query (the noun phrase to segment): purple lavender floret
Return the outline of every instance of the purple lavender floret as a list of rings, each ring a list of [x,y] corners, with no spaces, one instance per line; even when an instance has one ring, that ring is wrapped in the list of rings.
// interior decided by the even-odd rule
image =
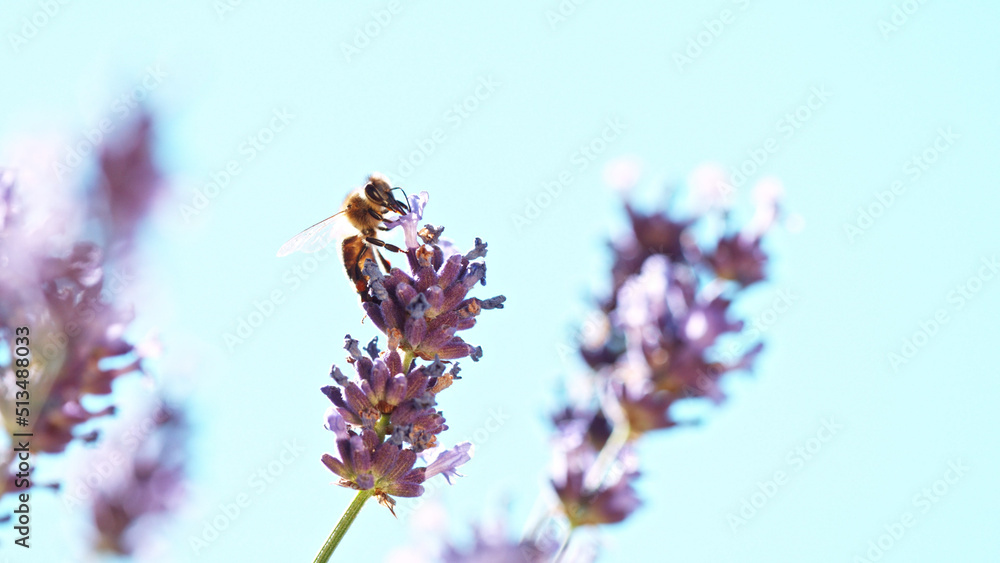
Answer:
[[[375,431],[364,429],[360,435],[350,431],[347,439],[337,438],[337,447],[339,458],[326,453],[322,457],[323,464],[341,478],[339,485],[359,490],[374,489],[377,494],[405,497],[415,497],[423,494],[424,468],[414,468],[417,457],[413,450],[402,448],[389,442],[378,443],[378,437]]]
[[[457,472],[457,468],[471,459],[474,447],[472,443],[468,442],[464,442],[452,449],[448,450],[442,449],[431,463],[426,467],[426,477],[430,478],[441,473],[449,484],[451,484],[451,478],[457,476],[463,476]]]

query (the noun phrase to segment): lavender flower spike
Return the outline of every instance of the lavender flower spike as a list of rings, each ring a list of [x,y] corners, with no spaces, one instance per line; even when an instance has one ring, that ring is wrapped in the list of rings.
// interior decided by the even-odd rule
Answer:
[[[456,332],[473,327],[481,310],[502,308],[506,298],[501,295],[484,300],[468,295],[472,288],[485,282],[486,243],[477,238],[473,249],[466,254],[456,252],[439,237],[444,228],[428,226],[417,230],[429,197],[425,191],[409,198],[409,212],[384,225],[389,229],[402,226],[406,243],[404,268],[394,267],[384,274],[374,260],[368,259],[362,267],[365,289],[362,306],[376,328],[386,336],[387,350],[378,349],[378,336],[362,351],[357,340],[348,335],[344,338],[347,360],[357,374],[350,378],[335,366],[329,372],[334,384],[320,388],[333,405],[326,411],[326,428],[335,434],[337,455],[324,454],[321,459],[325,466],[340,478],[338,485],[359,491],[315,559],[326,563],[368,498],[373,497],[392,512],[396,497],[418,497],[424,493],[424,481],[441,474],[450,485],[459,467],[472,459],[473,445],[468,441],[448,449],[439,440],[448,427],[443,413],[437,409],[437,396],[460,380],[457,362],[448,369],[448,361],[468,356],[478,362],[483,348],[466,343]],[[417,468],[418,456],[429,464]]]

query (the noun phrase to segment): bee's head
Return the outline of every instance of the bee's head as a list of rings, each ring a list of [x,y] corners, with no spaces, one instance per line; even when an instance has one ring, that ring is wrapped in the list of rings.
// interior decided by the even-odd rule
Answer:
[[[367,198],[376,203],[385,207],[398,214],[403,215],[409,212],[409,207],[406,202],[406,195],[403,191],[404,201],[397,200],[393,195],[393,191],[398,190],[402,192],[402,188],[396,187],[391,187],[386,178],[377,174],[372,174],[369,178],[364,191]]]

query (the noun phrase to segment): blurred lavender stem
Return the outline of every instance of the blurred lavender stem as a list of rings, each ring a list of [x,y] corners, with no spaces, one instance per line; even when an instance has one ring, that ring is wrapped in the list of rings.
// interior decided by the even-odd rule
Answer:
[[[347,508],[316,557],[313,563],[325,563],[329,561],[334,551],[360,512],[364,504],[372,495],[373,490],[360,490]]]
[[[608,440],[599,453],[597,458],[586,475],[584,481],[584,490],[590,492],[596,492],[603,484],[614,462],[624,446],[628,443],[631,432],[630,424],[626,421],[620,421],[615,426]]]
[[[559,563],[562,559],[566,552],[573,534],[575,527],[571,526],[567,532],[556,553],[553,558],[553,563]]]
[[[616,423],[611,434],[584,478],[584,492],[597,492],[603,485],[616,460],[624,447],[629,441],[631,434],[631,429],[627,419]],[[558,550],[553,558],[553,563],[559,563],[566,552],[576,527],[571,521],[569,526]],[[551,518],[555,514],[550,514],[547,518]]]

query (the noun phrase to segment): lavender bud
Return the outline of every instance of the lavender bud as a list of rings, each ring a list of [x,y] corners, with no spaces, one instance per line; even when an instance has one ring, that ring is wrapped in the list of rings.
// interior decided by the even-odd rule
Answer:
[[[391,444],[401,447],[405,444],[412,428],[412,425],[395,425],[392,434],[388,437],[386,441]]]
[[[476,282],[480,282],[484,287],[486,284],[486,266],[484,263],[476,262],[471,264],[466,274],[463,278],[463,283],[468,287],[474,286]]]
[[[355,361],[362,359],[362,355],[358,346],[359,342],[351,337],[349,333],[345,337],[345,345],[344,347],[348,352],[351,358]]]
[[[338,384],[342,386],[347,385],[348,379],[336,365],[331,366],[330,377]]]
[[[376,336],[368,344],[365,349],[366,352],[371,358],[373,360],[377,359],[379,354],[379,350],[377,345],[378,341],[378,337]]]
[[[338,404],[336,399],[342,397],[339,389],[332,386],[321,386],[321,391],[329,400],[335,404]]]
[[[407,311],[412,318],[423,318],[425,314],[430,307],[429,303],[426,297],[423,293],[420,293],[415,296],[406,307]]]
[[[480,300],[480,307],[483,309],[503,309],[503,304],[506,300],[506,297],[502,295],[497,296],[493,297],[486,300]]]
[[[369,288],[373,297],[379,301],[383,301],[389,298],[388,294],[384,286],[384,276],[381,270],[374,261],[368,258],[365,262],[362,273],[369,278]]]
[[[430,224],[425,224],[423,229],[418,232],[418,234],[425,244],[435,245],[438,244],[439,238],[444,230],[444,227],[435,227]]]
[[[481,257],[485,257],[487,253],[487,243],[483,242],[478,236],[475,240],[475,244],[474,249],[470,251],[464,256],[465,260],[471,261]]]
[[[436,354],[433,362],[424,368],[424,373],[430,378],[435,378],[439,377],[444,373],[445,369],[445,364],[441,361]]]
[[[422,409],[433,407],[437,404],[435,396],[432,394],[428,393],[413,399],[414,405]]]

